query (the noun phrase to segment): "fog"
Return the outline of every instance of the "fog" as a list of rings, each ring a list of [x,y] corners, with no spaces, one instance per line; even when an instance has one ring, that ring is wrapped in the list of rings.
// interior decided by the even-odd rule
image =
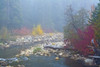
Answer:
[[[0,67],[100,67],[100,0],[0,0]]]
[[[65,16],[66,8],[68,5],[72,5],[72,7],[76,10],[80,9],[82,7],[88,10],[90,10],[92,5],[96,5],[98,2],[98,0],[86,0],[88,1],[84,0],[16,0],[18,1],[14,0],[3,0],[6,2],[1,1],[0,5],[2,5],[0,9],[1,9],[0,15],[1,19],[0,22],[1,20],[1,26],[5,25],[4,26],[7,24],[8,25],[6,26],[11,28],[9,29],[14,29],[10,27],[14,27],[16,28],[16,24],[18,28],[19,26],[17,25],[21,25],[22,27],[26,27],[32,29],[32,27],[37,25],[40,24],[41,24],[42,28],[44,29],[58,31],[63,31],[63,26],[65,25],[66,21],[65,22],[66,17]]]
[[[42,28],[52,29],[60,31],[62,31],[62,29],[65,23],[66,23],[65,19],[65,15],[64,14],[66,10],[66,8],[68,5],[72,5],[74,9],[78,9],[77,10],[81,8],[82,7],[87,8],[85,9],[90,10],[90,7],[93,5],[97,4],[98,0],[86,0],[88,1],[84,0],[21,0],[20,4],[21,4],[22,11],[23,21],[25,25],[31,27],[35,24],[38,25],[36,24],[40,24],[44,27]]]

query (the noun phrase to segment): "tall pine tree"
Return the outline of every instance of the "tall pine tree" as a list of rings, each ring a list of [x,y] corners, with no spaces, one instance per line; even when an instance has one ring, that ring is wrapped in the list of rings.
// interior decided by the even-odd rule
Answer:
[[[91,21],[94,26],[95,33],[96,39],[100,40],[100,0],[97,6],[96,6],[94,11],[93,12]]]

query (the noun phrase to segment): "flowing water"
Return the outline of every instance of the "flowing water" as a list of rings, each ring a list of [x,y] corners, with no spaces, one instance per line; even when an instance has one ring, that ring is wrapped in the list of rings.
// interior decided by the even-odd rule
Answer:
[[[68,67],[70,66],[66,66],[65,61],[65,59],[64,58],[60,58],[60,60],[55,60],[55,56],[36,56],[32,55],[28,58],[31,60],[21,62],[19,63],[15,63],[11,64],[16,66],[18,64],[25,65],[25,67]]]
[[[67,67],[69,66],[66,66],[65,61],[65,59],[63,58],[59,58],[61,59],[57,61],[56,59],[55,61],[55,56],[37,56],[31,55],[30,57],[29,55],[29,60],[28,61],[24,61],[17,63],[16,62],[11,64],[12,65],[14,65],[14,67],[17,67],[18,63],[19,64],[25,65],[25,67]],[[4,50],[0,49],[0,58],[9,58],[13,57],[17,54],[21,52],[19,51],[23,49],[21,48],[23,47],[17,46],[16,47],[4,49],[2,49]],[[24,48],[26,48],[25,46]]]

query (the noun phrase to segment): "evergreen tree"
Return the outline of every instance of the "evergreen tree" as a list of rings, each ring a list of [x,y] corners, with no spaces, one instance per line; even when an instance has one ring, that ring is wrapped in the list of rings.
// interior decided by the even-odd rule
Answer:
[[[94,27],[96,39],[100,40],[100,2],[99,2],[97,7],[95,7],[95,9],[92,15],[91,23],[95,26]]]

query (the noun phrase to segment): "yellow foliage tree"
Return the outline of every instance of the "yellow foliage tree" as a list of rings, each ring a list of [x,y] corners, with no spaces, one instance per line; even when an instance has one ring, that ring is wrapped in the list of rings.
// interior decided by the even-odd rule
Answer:
[[[33,36],[37,35],[36,34],[36,28],[34,26],[32,33]]]
[[[33,36],[38,35],[43,35],[43,31],[41,25],[37,25],[37,27],[34,27],[32,33]]]
[[[42,35],[43,33],[43,29],[42,31],[41,25],[37,25],[37,29],[36,27],[37,31],[38,36],[39,35]]]

